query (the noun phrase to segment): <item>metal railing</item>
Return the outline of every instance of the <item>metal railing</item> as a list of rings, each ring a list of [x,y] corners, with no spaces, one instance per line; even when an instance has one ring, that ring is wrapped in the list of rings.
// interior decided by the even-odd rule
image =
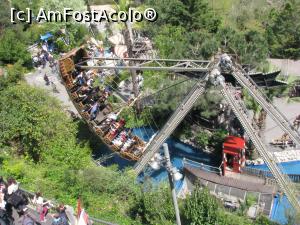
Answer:
[[[201,170],[206,171],[211,173],[215,173],[219,175],[223,174],[222,173],[222,169],[219,167],[215,167],[202,163],[198,162],[185,158],[183,158],[183,164],[184,168],[186,166],[190,166],[201,169]]]
[[[252,175],[264,178],[274,178],[273,174],[270,171],[266,170],[262,170],[254,168],[246,167],[245,167],[241,169],[242,173],[249,174],[247,175]],[[290,179],[291,180],[296,183],[300,183],[300,175],[298,174],[287,174]]]

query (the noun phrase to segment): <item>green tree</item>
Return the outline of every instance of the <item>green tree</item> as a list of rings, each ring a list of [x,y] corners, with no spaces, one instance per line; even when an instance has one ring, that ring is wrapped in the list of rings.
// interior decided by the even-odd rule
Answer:
[[[289,58],[296,59],[300,57],[300,39],[299,35],[300,31],[300,7],[299,0],[288,0],[284,5],[284,6],[278,9],[274,8],[270,13],[269,20],[268,18],[267,26],[266,30],[268,41],[270,48],[272,57],[283,58]]]
[[[196,135],[195,140],[198,145],[202,148],[208,147],[206,146],[209,144],[209,140],[210,136],[209,133],[203,130],[199,131]]]
[[[56,10],[62,12],[64,8],[70,8],[75,11],[86,11],[87,9],[86,5],[84,0],[40,0],[40,7],[44,8],[47,11],[51,10],[56,11]]]
[[[134,210],[136,214],[141,218],[144,224],[150,224],[154,225],[159,224],[163,224],[170,225],[174,223],[175,219],[174,206],[173,208],[172,200],[169,188],[167,185],[155,188],[151,186],[143,192],[139,202]]]
[[[19,61],[13,65],[11,65],[7,66],[4,70],[5,70],[4,76],[1,76],[0,79],[0,91],[7,87],[7,86],[16,84],[20,81],[23,80],[23,75],[25,70],[24,66],[23,68],[20,61]]]
[[[223,143],[225,138],[228,134],[228,131],[221,129],[217,129],[219,130],[214,131],[210,138],[209,142],[211,146],[215,149],[216,153],[221,152],[222,150]]]
[[[181,58],[186,54],[187,48],[187,40],[185,39],[185,35],[186,31],[183,27],[179,26],[175,26],[165,25],[160,28],[160,32],[158,32],[154,39],[155,46],[159,49],[160,56],[163,58]],[[176,51],[174,51],[174,46],[176,46]]]
[[[65,139],[65,133],[74,133],[75,127],[66,117],[62,111],[58,101],[48,96],[44,91],[36,89],[24,84],[20,84],[22,85],[10,86],[1,92],[0,101],[0,122],[1,126],[0,139],[0,145],[9,145],[14,147],[18,154],[24,154],[37,161],[41,159],[43,151],[49,148],[52,143],[53,149],[61,144],[60,139]]]
[[[10,16],[10,8],[9,1],[7,0],[2,0],[0,3],[0,34],[1,35],[5,28],[9,27],[10,25],[11,27]]]
[[[23,65],[29,65],[31,61],[31,57],[29,53],[26,48],[26,45],[22,43],[22,40],[20,40],[18,34],[12,30],[11,29],[7,30],[6,30],[0,39],[0,61],[4,62],[5,63],[14,63],[20,60],[23,62]]]
[[[219,204],[216,198],[211,196],[208,190],[206,189],[201,189],[198,187],[193,191],[192,195],[187,198],[183,208],[183,216],[186,221],[187,224],[195,225],[198,224],[218,224],[218,216]]]
[[[184,23],[184,26],[187,26],[189,30],[207,30],[207,31],[212,33],[216,33],[221,23],[221,21],[217,14],[214,14],[214,13],[211,7],[209,6],[207,1],[203,0],[182,0],[183,4],[186,6],[186,10],[188,13],[187,20],[188,21]]]
[[[41,0],[11,0],[12,6],[19,10],[21,10],[25,11],[28,7],[34,11],[32,12],[36,13],[38,10],[39,9]]]

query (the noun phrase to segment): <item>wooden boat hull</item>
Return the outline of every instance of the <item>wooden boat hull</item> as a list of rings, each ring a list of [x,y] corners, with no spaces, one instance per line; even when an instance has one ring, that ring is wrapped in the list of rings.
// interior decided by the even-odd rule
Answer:
[[[60,75],[62,79],[64,86],[65,86],[69,96],[78,112],[88,125],[89,129],[97,135],[102,141],[104,143],[114,152],[118,152],[121,157],[131,161],[136,161],[140,158],[132,153],[128,152],[121,152],[120,150],[121,148],[113,145],[112,142],[113,139],[108,137],[106,132],[99,128],[95,122],[89,121],[90,117],[89,113],[83,111],[84,105],[80,102],[75,101],[80,96],[75,92],[71,92],[71,89],[74,88],[73,80],[71,72],[75,69],[75,65],[80,58],[88,56],[83,46],[79,48],[75,49],[68,53],[63,57],[59,61],[59,65]],[[112,106],[108,104],[102,112],[104,116],[112,112],[113,109]],[[143,147],[145,144],[141,139],[136,136],[134,136],[135,141],[137,142],[139,146]],[[81,56],[77,55],[80,54]]]

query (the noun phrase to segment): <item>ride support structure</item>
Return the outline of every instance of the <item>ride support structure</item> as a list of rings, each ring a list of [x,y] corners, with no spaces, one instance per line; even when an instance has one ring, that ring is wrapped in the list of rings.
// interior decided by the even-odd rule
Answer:
[[[197,78],[197,82],[179,105],[162,129],[149,141],[144,150],[144,154],[138,161],[134,167],[136,175],[140,174],[154,155],[160,148],[165,141],[172,133],[192,108],[197,99],[205,92],[205,87],[209,79],[215,85],[220,85],[222,88],[222,94],[232,108],[237,117],[272,173],[280,187],[286,195],[296,212],[300,214],[300,203],[298,199],[298,194],[294,185],[286,174],[280,169],[275,157],[267,148],[261,139],[258,133],[258,129],[253,127],[245,111],[245,107],[241,106],[234,97],[234,93],[231,92],[230,88],[226,83],[220,72],[223,70],[222,65],[226,65],[226,70],[229,70],[240,85],[247,90],[252,97],[256,100],[265,111],[298,146],[300,146],[300,137],[297,130],[288,120],[271,102],[257,86],[254,82],[242,68],[242,66],[235,62],[232,62],[228,55],[224,58],[217,55],[213,61],[195,60],[148,59],[127,58],[123,59],[127,64],[116,66],[93,66],[75,65],[82,69],[112,69],[141,70],[164,71],[173,72],[187,76],[191,75]],[[117,60],[114,58],[97,58],[100,60]],[[127,63],[132,60],[136,63]]]

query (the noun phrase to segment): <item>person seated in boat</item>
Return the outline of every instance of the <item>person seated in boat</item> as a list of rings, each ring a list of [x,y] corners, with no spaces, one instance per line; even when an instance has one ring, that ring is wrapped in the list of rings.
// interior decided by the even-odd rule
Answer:
[[[73,81],[74,86],[72,87],[71,92],[75,92],[79,91],[81,87],[85,84],[85,80],[83,76],[83,72],[80,72],[79,74]]]
[[[141,155],[143,151],[143,147],[142,146],[138,146],[134,148],[133,153],[133,154],[137,156]]]
[[[73,84],[79,84],[77,85],[81,86],[85,83],[84,76],[83,72],[80,72],[76,77],[73,82]]]
[[[113,127],[117,129],[118,129],[122,128],[125,124],[125,120],[123,118],[121,119],[117,122],[113,124]]]
[[[81,72],[76,69],[74,69],[71,73],[71,75],[74,81],[75,78],[76,80],[76,78],[80,73]]]
[[[82,84],[84,85],[80,87],[77,92],[78,92],[79,95],[89,95],[91,93],[92,89],[91,87],[86,84]]]
[[[91,88],[93,87],[93,82],[95,81],[91,78],[87,80],[86,84]]]
[[[114,122],[114,120],[110,118],[106,118],[104,121],[103,120],[99,126],[100,128],[108,126],[113,122]]]
[[[115,146],[119,147],[123,145],[127,139],[127,134],[126,130],[121,131],[120,133],[112,142]]]
[[[115,147],[119,147],[118,148],[122,146],[123,142],[118,138],[115,138],[112,142],[112,143]]]
[[[124,129],[120,134],[120,139],[123,143],[124,142],[127,140],[127,133]]]
[[[100,91],[100,87],[98,86],[93,88],[92,89],[90,94],[93,95],[98,95]]]
[[[114,139],[117,135],[118,133],[118,129],[117,129],[113,127],[112,127],[109,132],[106,136],[109,140],[110,140]]]
[[[89,111],[91,109],[91,105],[92,105],[96,102],[98,101],[96,100],[94,100],[91,95],[87,95],[84,99],[81,100],[82,104],[88,106],[85,108]]]
[[[128,138],[127,141],[126,141],[121,149],[122,152],[124,152],[128,150],[135,142],[136,141],[132,138]]]
[[[107,133],[110,131],[111,127],[111,124],[115,121],[109,118],[106,119],[106,120],[99,125],[99,127],[105,135]]]
[[[124,129],[112,142],[116,147],[120,147],[124,144],[127,139],[127,133]]]
[[[86,72],[86,76],[87,80],[93,78],[95,73],[94,70],[90,70]]]
[[[97,102],[95,102],[90,111],[90,120],[94,120],[96,118],[99,111],[99,103]]]

